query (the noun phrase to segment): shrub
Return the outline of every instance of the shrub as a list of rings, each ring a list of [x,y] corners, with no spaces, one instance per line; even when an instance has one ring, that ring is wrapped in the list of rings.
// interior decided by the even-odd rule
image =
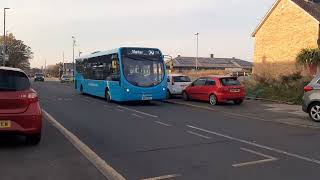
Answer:
[[[279,79],[271,79],[264,77],[258,76],[253,79],[244,81],[244,84],[246,88],[247,94],[248,96],[268,99],[275,100],[290,102],[297,104],[301,104],[302,100],[304,86],[310,81],[310,77],[303,77],[300,72],[296,72],[288,75],[281,75]]]

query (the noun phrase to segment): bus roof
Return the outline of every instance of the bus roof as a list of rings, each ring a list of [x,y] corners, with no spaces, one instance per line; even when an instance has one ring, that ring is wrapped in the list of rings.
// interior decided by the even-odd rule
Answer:
[[[120,48],[118,48],[114,49],[105,51],[99,51],[88,55],[82,56],[76,59],[87,59],[89,58],[101,56],[115,53],[118,53]]]
[[[88,55],[82,56],[78,58],[75,59],[86,59],[90,58],[97,57],[110,54],[117,53],[118,53],[120,49],[125,48],[147,48],[149,47],[122,47],[118,48],[105,51],[98,51]],[[150,49],[156,49],[158,48],[148,48]]]

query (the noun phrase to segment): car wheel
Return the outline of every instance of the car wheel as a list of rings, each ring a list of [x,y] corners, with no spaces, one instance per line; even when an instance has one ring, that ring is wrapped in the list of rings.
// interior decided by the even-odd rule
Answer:
[[[109,90],[106,90],[105,95],[105,100],[110,103],[112,100],[111,101],[111,96]]]
[[[81,84],[80,89],[80,93],[83,94],[83,86]]]
[[[26,144],[31,145],[38,145],[40,143],[41,139],[41,132],[40,134],[26,135]]]
[[[309,115],[312,120],[316,122],[320,122],[320,103],[315,103],[311,105],[309,109]]]
[[[239,105],[243,103],[243,100],[239,99],[241,100],[234,100],[234,103],[237,105]]]
[[[189,99],[189,98],[188,94],[184,91],[182,94],[183,100],[188,101]]]
[[[172,96],[172,95],[169,90],[167,90],[166,99],[170,99]]]
[[[209,97],[209,101],[212,106],[213,104],[213,106],[217,104],[217,99],[215,95],[213,94],[212,93]]]

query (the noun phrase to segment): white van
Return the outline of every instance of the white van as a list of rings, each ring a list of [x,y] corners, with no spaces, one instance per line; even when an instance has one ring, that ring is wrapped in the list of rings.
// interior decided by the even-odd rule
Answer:
[[[191,84],[191,79],[187,76],[179,74],[169,74],[168,77],[167,82],[169,83],[167,84],[168,90],[167,94],[168,93],[167,97],[169,98],[174,95],[181,95],[183,90],[188,86]]]

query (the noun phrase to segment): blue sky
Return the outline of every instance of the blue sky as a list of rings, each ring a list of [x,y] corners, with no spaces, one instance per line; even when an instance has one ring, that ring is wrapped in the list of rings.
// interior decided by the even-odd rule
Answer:
[[[200,56],[209,56],[212,52],[217,57],[236,57],[252,61],[253,57],[253,43],[252,32],[274,2],[273,0],[160,0],[80,0],[2,0],[1,6],[12,8],[7,13],[7,30],[15,34],[17,38],[25,41],[32,49],[34,53],[34,58],[31,62],[32,67],[40,67],[44,65],[44,58],[48,64],[54,64],[62,60],[62,55],[64,51],[66,61],[71,61],[72,55],[72,35],[77,38],[76,52],[81,51],[87,54],[99,50],[105,50],[123,46],[132,46],[155,47],[160,48],[164,54],[190,56],[194,56],[196,44],[194,33],[199,31],[199,50]],[[3,24],[0,20],[0,28],[3,29]],[[3,20],[3,14],[1,10],[0,17]]]

